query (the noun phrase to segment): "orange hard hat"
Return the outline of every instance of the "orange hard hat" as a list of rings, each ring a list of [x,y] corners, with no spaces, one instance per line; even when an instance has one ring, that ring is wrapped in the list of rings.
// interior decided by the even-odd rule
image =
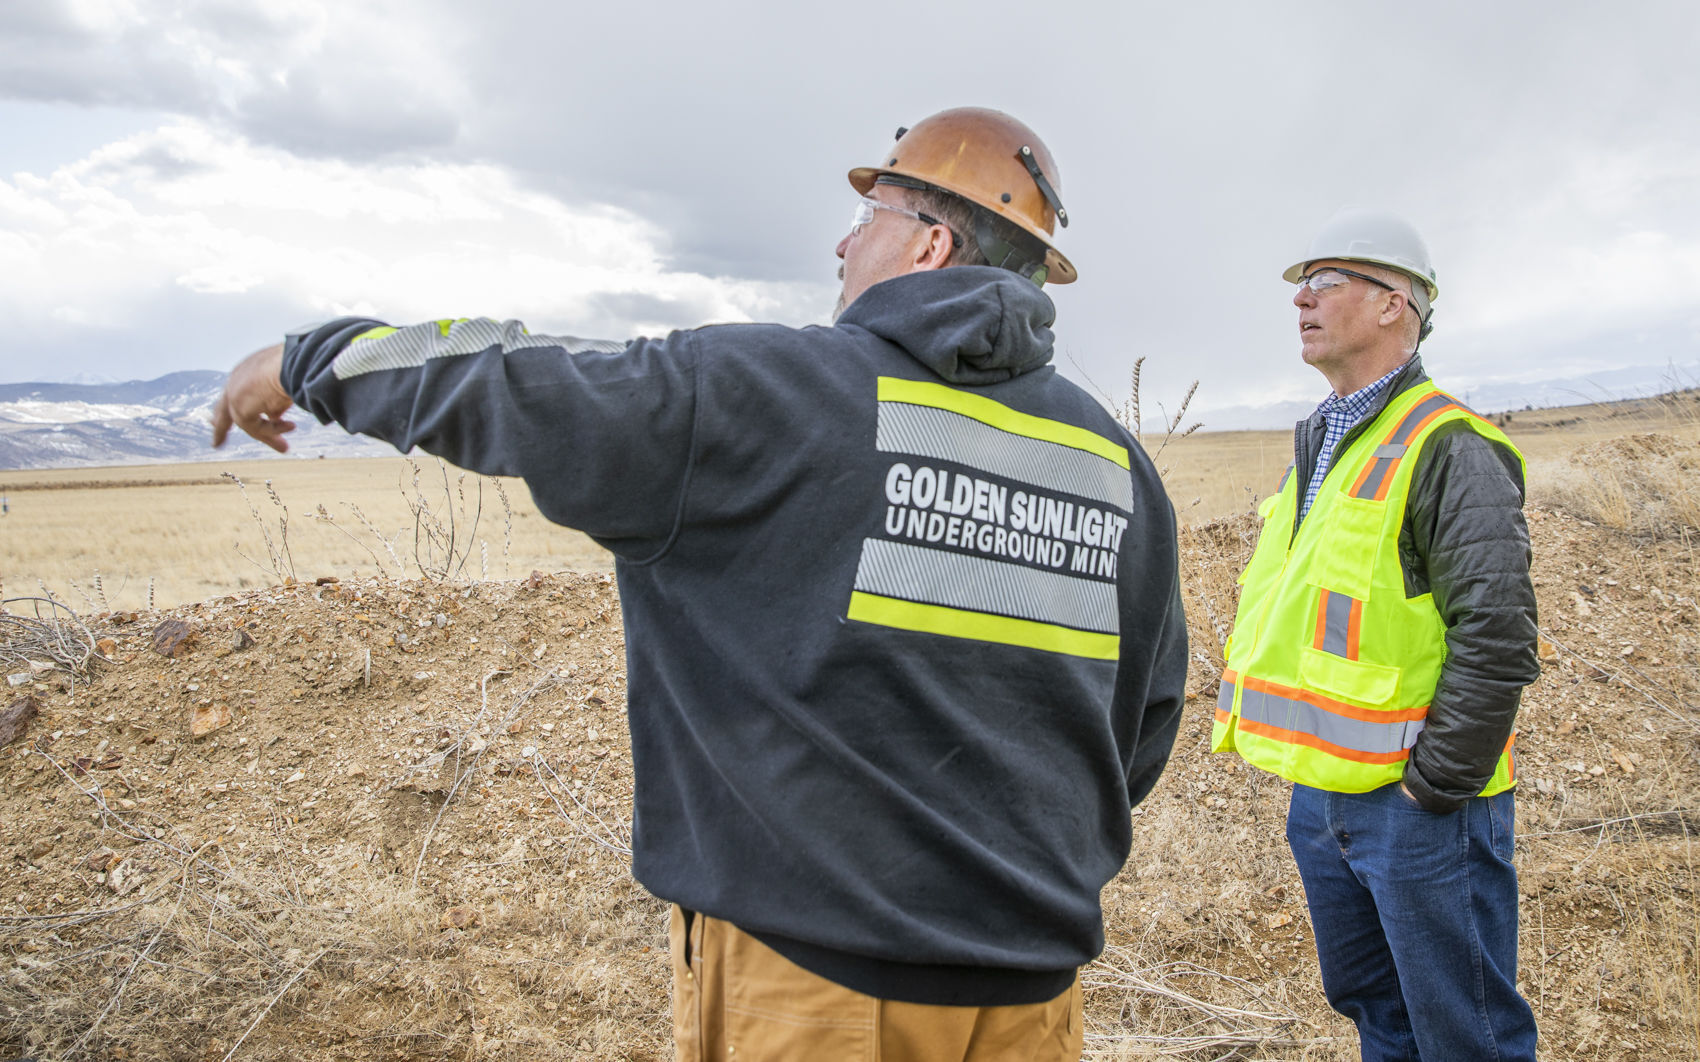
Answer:
[[[1026,125],[1004,113],[987,108],[965,107],[938,112],[909,129],[901,129],[882,166],[852,168],[848,176],[852,187],[865,196],[884,175],[918,181],[955,195],[1008,220],[1044,244],[1047,280],[1052,283],[1070,283],[1077,278],[1076,270],[1051,239],[1058,222],[1065,228],[1069,219],[1060,199],[1060,173],[1048,149]]]

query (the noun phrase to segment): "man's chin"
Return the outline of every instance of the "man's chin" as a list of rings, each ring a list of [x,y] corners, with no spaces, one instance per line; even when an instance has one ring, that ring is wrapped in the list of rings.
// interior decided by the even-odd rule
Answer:
[[[845,296],[843,290],[841,289],[831,315],[831,321],[835,324],[846,308]]]

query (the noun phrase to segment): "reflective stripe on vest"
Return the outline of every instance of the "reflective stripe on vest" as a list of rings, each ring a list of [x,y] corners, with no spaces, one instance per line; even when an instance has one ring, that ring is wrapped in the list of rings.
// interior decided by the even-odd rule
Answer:
[[[1249,731],[1272,739],[1301,744],[1354,762],[1377,765],[1404,762],[1425,725],[1427,706],[1403,711],[1367,710],[1326,698],[1314,692],[1290,688],[1225,671],[1218,700],[1217,720],[1224,723],[1231,714],[1236,688],[1241,688],[1239,725]]]
[[[1464,409],[1444,394],[1436,393],[1413,407],[1387,435],[1382,443],[1374,452],[1374,459],[1367,465],[1349,493],[1353,497],[1385,501],[1388,486],[1391,482],[1394,470],[1407,451],[1409,440],[1441,414],[1453,409]]]
[[[1364,792],[1398,780],[1421,735],[1446,656],[1444,624],[1428,594],[1408,596],[1397,544],[1417,453],[1440,425],[1458,422],[1516,453],[1504,433],[1425,381],[1397,396],[1357,435],[1331,468],[1304,523],[1294,522],[1301,487],[1289,469],[1275,495],[1258,510],[1264,521],[1258,544],[1240,579],[1243,591],[1226,657],[1212,737],[1212,751],[1235,750],[1250,763],[1296,782],[1338,792]],[[1514,782],[1509,742],[1483,795],[1502,791]]]
[[[1320,593],[1314,648],[1353,660],[1359,658],[1359,638],[1363,602],[1340,593],[1322,589]]]

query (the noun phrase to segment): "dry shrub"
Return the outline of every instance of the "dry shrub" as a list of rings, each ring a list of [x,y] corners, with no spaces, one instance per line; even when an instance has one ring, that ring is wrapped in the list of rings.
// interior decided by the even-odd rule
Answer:
[[[1700,529],[1700,442],[1670,434],[1653,432],[1622,436],[1576,449],[1541,485],[1537,495],[1549,504],[1616,531],[1654,538],[1688,539]]]
[[[431,1059],[479,1059],[660,1058],[665,1055],[654,998],[667,990],[643,957],[661,943],[662,907],[630,881],[624,862],[584,854],[562,857],[573,873],[539,874],[524,902],[481,901],[467,926],[453,929],[444,913],[455,887],[440,881],[412,884],[404,866],[384,868],[355,845],[309,856],[290,840],[291,817],[273,813],[276,842],[265,851],[236,851],[220,837],[198,842],[169,826],[143,827],[103,810],[118,848],[107,876],[120,884],[107,904],[52,915],[0,917],[0,947],[15,957],[0,985],[0,1042],[44,1058],[163,1061],[187,1058],[270,1060],[328,1057]]]

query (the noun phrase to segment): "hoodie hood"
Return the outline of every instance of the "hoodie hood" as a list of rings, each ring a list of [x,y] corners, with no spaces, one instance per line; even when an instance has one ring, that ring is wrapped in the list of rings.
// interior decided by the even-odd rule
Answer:
[[[1053,355],[1055,304],[1032,282],[1007,271],[985,266],[962,266],[908,274],[873,285],[840,315],[838,325],[854,325],[898,346],[949,382],[973,385],[1001,382],[1048,364]]]

